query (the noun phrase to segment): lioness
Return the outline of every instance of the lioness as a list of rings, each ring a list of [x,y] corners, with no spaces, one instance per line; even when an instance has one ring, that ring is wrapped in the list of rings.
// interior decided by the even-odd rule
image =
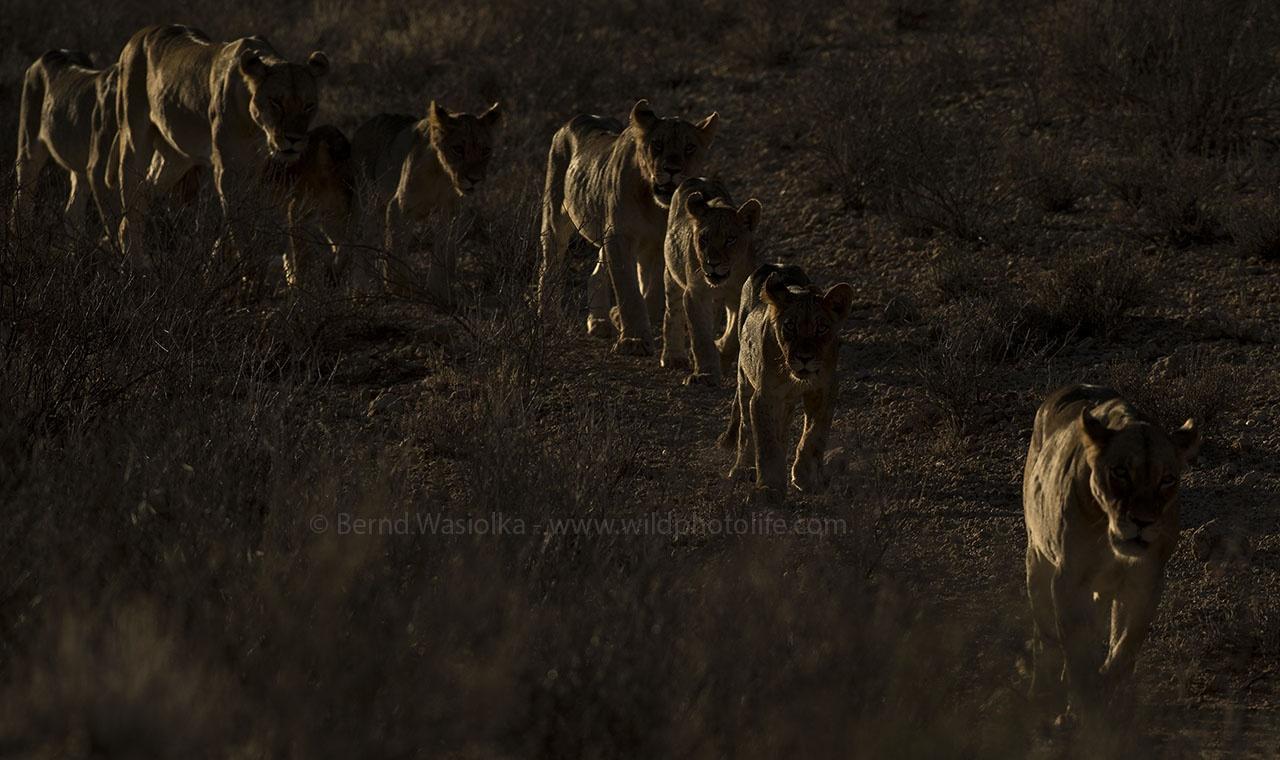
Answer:
[[[298,160],[288,165],[274,165],[268,168],[268,176],[279,183],[288,200],[289,246],[284,255],[284,272],[289,286],[337,284],[346,279],[353,261],[345,243],[349,242],[351,222],[356,203],[355,192],[356,182],[350,142],[337,127],[326,125],[310,129],[305,150]]]
[[[307,132],[318,106],[318,80],[330,70],[326,55],[313,51],[305,65],[292,63],[279,56],[267,41],[256,36],[229,42],[214,42],[195,28],[172,25],[147,27],[134,34],[121,53],[117,111],[120,133],[117,150],[119,183],[124,215],[120,227],[120,243],[127,256],[138,256],[148,207],[154,193],[168,191],[192,166],[211,166],[218,195],[226,217],[231,246],[241,247],[251,228],[248,217],[270,210],[270,202],[246,210],[247,199],[259,190],[264,158],[287,164],[297,160],[306,148]]]
[[[838,388],[837,366],[839,346],[838,331],[852,309],[853,289],[842,282],[823,291],[813,285],[800,267],[765,264],[758,268],[743,285],[739,309],[740,335],[737,393],[732,405],[728,427],[720,439],[721,447],[736,447],[736,458],[728,477],[749,473],[754,464],[755,484],[769,501],[781,501],[786,490],[786,437],[796,404],[804,404],[804,427],[791,469],[791,483],[803,492],[822,492],[828,484],[823,461]]]
[[[71,186],[64,217],[75,233],[83,230],[87,200],[92,195],[106,225],[113,225],[118,212],[118,200],[105,187],[109,148],[115,135],[116,65],[97,70],[87,55],[75,51],[55,50],[41,55],[26,71],[21,99],[16,163],[15,168],[17,185],[10,223],[12,231],[20,219],[30,219],[35,183],[50,157],[70,175]]]
[[[1196,453],[1201,438],[1192,419],[1170,435],[1111,389],[1087,385],[1065,387],[1051,394],[1038,409],[1025,468],[1023,495],[1028,544],[1026,558],[1028,592],[1034,620],[1032,693],[1039,697],[1062,696],[1059,686],[1065,674],[1070,704],[1088,723],[1128,679],[1159,603],[1164,568],[1178,541],[1178,511],[1175,499],[1181,474]]]
[[[703,178],[690,178],[681,183],[671,201],[664,247],[665,268],[664,283],[666,292],[661,363],[664,367],[688,364],[687,342],[692,338],[693,371],[684,382],[719,385],[722,373],[736,360],[739,348],[737,314],[742,286],[756,266],[751,237],[760,217],[761,203],[752,198],[737,208],[722,184]],[[718,311],[726,312],[726,327],[719,339],[713,334]]]
[[[387,256],[382,263],[388,289],[403,294],[409,291],[411,267],[404,265],[406,228],[439,212],[450,218],[456,213],[459,198],[471,193],[485,179],[501,114],[498,102],[479,115],[449,111],[431,100],[425,118],[396,114],[380,114],[360,125],[353,138],[353,152],[360,173],[380,205],[386,199],[384,237]],[[448,259],[452,247],[436,256],[428,268],[426,284],[429,295],[438,302],[450,301],[450,281],[455,262]]]
[[[606,117],[579,115],[560,128],[553,138],[548,158],[542,216],[542,256],[537,293],[540,311],[559,299],[564,267],[564,253],[575,232],[600,250],[598,263],[588,282],[589,314],[587,324],[588,334],[606,336],[612,333],[609,296],[605,282],[611,282],[622,330],[614,349],[621,353],[647,355],[653,353],[650,326],[663,316],[663,250],[668,208],[681,179],[696,174],[705,159],[719,120],[714,112],[696,125],[676,118],[659,118],[644,99],[634,105],[627,125]]]

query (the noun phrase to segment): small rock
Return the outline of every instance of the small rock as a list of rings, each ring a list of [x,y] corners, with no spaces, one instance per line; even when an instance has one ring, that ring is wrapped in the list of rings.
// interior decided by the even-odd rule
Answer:
[[[1247,565],[1252,556],[1252,549],[1247,535],[1237,527],[1227,525],[1218,519],[1212,519],[1195,530],[1192,535],[1192,545],[1195,557],[1200,561],[1212,565]]]

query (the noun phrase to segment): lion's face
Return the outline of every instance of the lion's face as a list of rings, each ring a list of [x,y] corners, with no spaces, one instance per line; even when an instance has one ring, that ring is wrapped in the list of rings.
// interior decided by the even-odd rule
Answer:
[[[708,201],[700,191],[689,195],[686,205],[693,222],[693,247],[696,266],[709,286],[714,288],[726,283],[738,262],[747,261],[751,255],[751,237],[760,217],[761,205],[756,199],[749,200],[737,209],[719,199]]]
[[[825,293],[816,287],[787,284],[782,276],[774,273],[765,283],[761,293],[763,300],[769,304],[771,329],[781,349],[788,372],[797,381],[805,382],[817,378],[825,366],[833,364],[838,344],[837,333],[852,308],[853,289],[848,284],[842,283],[832,286]]]
[[[1108,517],[1108,540],[1117,557],[1142,558],[1154,542],[1175,538],[1169,534],[1177,528],[1162,518],[1176,497],[1181,474],[1198,449],[1199,434],[1192,419],[1171,435],[1147,422],[1132,423],[1119,430],[1110,429],[1087,409],[1082,412],[1080,423],[1087,441],[1091,473],[1090,486],[1093,495]]]
[[[288,62],[264,61],[254,50],[245,50],[238,61],[250,93],[249,111],[252,118],[265,135],[271,159],[287,164],[296,162],[306,148],[308,130],[318,108],[318,93],[317,80],[328,72],[329,64],[327,57],[321,52],[312,52],[305,66]]]
[[[630,119],[637,146],[637,159],[642,176],[650,188],[657,203],[664,208],[669,207],[675,191],[682,180],[697,174],[704,161],[714,136],[719,116],[714,112],[696,125],[677,118],[659,118],[645,100],[640,100],[633,108]]]
[[[485,179],[494,143],[495,131],[501,120],[500,104],[494,103],[484,114],[477,115],[450,112],[432,101],[428,110],[428,126],[430,142],[450,179],[456,193],[461,196],[470,193]]]

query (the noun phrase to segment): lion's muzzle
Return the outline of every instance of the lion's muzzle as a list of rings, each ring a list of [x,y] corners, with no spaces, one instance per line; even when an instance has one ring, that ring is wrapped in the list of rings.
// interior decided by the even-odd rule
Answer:
[[[716,262],[706,261],[702,268],[704,278],[709,286],[715,287],[721,285],[729,278],[731,271],[731,266],[726,262]]]
[[[306,149],[308,139],[306,134],[298,136],[282,136],[271,140],[272,157],[276,160],[286,164],[291,164],[298,160]]]

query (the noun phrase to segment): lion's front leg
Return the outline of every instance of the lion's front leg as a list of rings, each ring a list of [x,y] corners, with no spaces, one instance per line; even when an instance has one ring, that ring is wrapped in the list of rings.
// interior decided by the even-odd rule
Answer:
[[[412,268],[407,249],[410,235],[410,221],[399,197],[394,195],[387,203],[384,216],[384,249],[381,259],[382,278],[386,292],[405,298],[410,294],[412,286]]]
[[[740,327],[736,299],[731,306],[718,299],[717,307],[724,310],[726,317],[726,325],[721,337],[716,340],[716,346],[720,355],[720,365],[723,374],[729,372],[738,358],[740,343],[739,333]]]
[[[684,291],[670,271],[664,271],[664,285],[666,293],[662,338],[663,342],[660,363],[663,368],[688,367],[687,347],[688,319],[684,297]]]
[[[1026,568],[1027,590],[1032,614],[1033,626],[1031,643],[1032,671],[1029,697],[1044,708],[1049,709],[1056,715],[1064,705],[1063,680],[1065,663],[1063,649],[1058,636],[1057,619],[1054,607],[1052,585],[1056,569],[1051,561],[1029,544],[1026,553]]]
[[[833,414],[834,400],[834,388],[804,394],[804,429],[796,451],[791,473],[792,482],[798,490],[808,493],[820,493],[826,490],[828,484],[823,468],[823,459],[826,448]]]
[[[1125,579],[1111,605],[1111,627],[1108,655],[1101,669],[1103,684],[1107,698],[1124,700],[1139,652],[1147,636],[1156,612],[1163,585],[1163,568],[1155,569],[1140,567]]]
[[[219,129],[215,128],[214,150],[212,158],[215,186],[224,215],[224,229],[215,247],[218,257],[237,263],[241,268],[242,279],[252,294],[259,294],[274,287],[277,277],[283,278],[283,254],[286,248],[285,232],[287,223],[279,198],[264,189],[261,172],[256,169],[261,162],[253,150],[222,145]],[[246,169],[236,167],[256,167]]]
[[[1053,601],[1057,619],[1057,634],[1064,651],[1071,707],[1078,710],[1085,722],[1092,723],[1099,718],[1103,705],[1102,681],[1100,671],[1102,660],[1099,622],[1089,586],[1076,573],[1060,572],[1052,580]]]
[[[689,381],[718,386],[721,380],[721,361],[715,342],[713,320],[709,295],[699,300],[690,289],[683,294],[685,309],[687,314],[692,339],[694,362],[694,373],[690,376]]]
[[[453,289],[456,279],[457,249],[458,243],[455,239],[453,225],[459,224],[458,217],[459,209],[456,196],[451,196],[435,211],[434,220],[437,224],[444,225],[447,235],[435,234],[433,238],[428,260],[428,266],[425,284],[430,301],[439,307],[451,307],[455,302]]]
[[[612,283],[620,324],[620,333],[614,349],[617,353],[648,356],[654,353],[647,310],[639,286],[634,248],[634,241],[625,236],[611,233],[606,236],[602,251]]]
[[[784,498],[787,484],[784,434],[788,417],[786,405],[781,403],[770,403],[759,389],[750,399],[748,411],[755,453],[757,488],[765,491],[770,501],[779,502]]]

